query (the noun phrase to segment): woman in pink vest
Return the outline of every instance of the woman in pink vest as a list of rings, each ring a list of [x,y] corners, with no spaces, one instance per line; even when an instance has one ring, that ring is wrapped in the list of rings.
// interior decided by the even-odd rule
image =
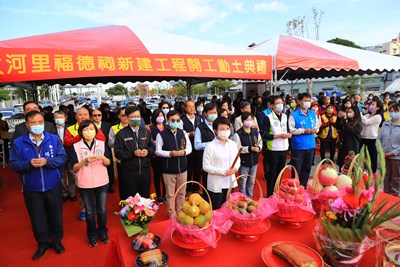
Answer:
[[[105,148],[105,142],[100,140],[95,139],[98,130],[94,123],[88,119],[79,124],[78,134],[83,138],[78,142],[74,144],[74,150],[70,152],[71,162],[73,166],[73,170],[77,173],[77,185],[85,206],[86,212],[87,235],[89,240],[89,247],[96,247],[98,236],[103,244],[108,243],[108,230],[106,226],[106,201],[109,183],[109,179],[106,166],[110,165],[110,156]],[[97,227],[95,217],[97,213]]]

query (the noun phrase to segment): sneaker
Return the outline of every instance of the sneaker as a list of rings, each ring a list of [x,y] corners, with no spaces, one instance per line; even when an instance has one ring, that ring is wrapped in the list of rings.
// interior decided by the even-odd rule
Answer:
[[[97,246],[97,241],[94,237],[94,239],[90,239],[89,242],[89,246],[93,248]]]
[[[80,212],[79,217],[78,215],[78,220],[82,221],[86,219],[86,212]]]
[[[104,235],[100,237],[100,240],[102,244],[107,244],[109,241],[109,239],[107,235]]]

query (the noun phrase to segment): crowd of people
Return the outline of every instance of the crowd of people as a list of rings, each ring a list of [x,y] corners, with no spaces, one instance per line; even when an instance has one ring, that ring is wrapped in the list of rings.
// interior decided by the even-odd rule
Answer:
[[[54,112],[50,106],[41,110],[35,102],[29,101],[24,103],[25,122],[17,125],[12,139],[9,160],[10,168],[19,173],[22,181],[24,198],[38,247],[32,259],[40,259],[50,246],[58,253],[63,253],[65,249],[61,242],[63,234],[62,217],[62,203],[68,201],[80,201],[79,220],[86,220],[88,244],[95,248],[98,240],[105,245],[108,241],[107,216],[106,207],[107,193],[114,193],[115,174],[118,175],[120,200],[139,193],[142,197],[150,197],[150,187],[153,182],[159,203],[166,203],[169,216],[182,207],[186,195],[194,192],[203,193],[200,184],[209,191],[213,209],[221,208],[230,187],[237,187],[240,192],[252,198],[260,158],[263,166],[267,197],[272,195],[278,174],[289,161],[298,170],[301,184],[306,186],[315,157],[316,149],[319,142],[321,159],[328,153],[341,169],[348,163],[349,155],[358,153],[362,145],[367,146],[372,162],[372,171],[377,172],[377,138],[382,143],[387,168],[384,191],[400,197],[400,92],[396,92],[394,100],[385,94],[383,101],[372,95],[364,100],[357,94],[342,100],[335,93],[330,97],[322,94],[315,102],[308,93],[301,93],[296,97],[289,95],[272,95],[266,91],[261,97],[252,91],[246,100],[240,91],[234,101],[225,93],[220,99],[214,98],[208,103],[202,99],[182,101],[177,97],[173,105],[163,97],[154,112],[148,109],[145,102],[129,103],[124,107],[119,106],[112,112],[108,104],[102,103],[98,110],[88,105],[71,104],[67,106],[62,105]],[[9,129],[1,123],[1,129]],[[199,183],[185,183],[192,180]],[[236,175],[241,175],[237,182]],[[181,186],[181,191],[175,192]]]

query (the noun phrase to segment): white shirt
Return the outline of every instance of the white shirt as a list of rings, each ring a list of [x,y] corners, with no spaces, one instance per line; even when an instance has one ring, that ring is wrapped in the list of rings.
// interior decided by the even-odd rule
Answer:
[[[64,133],[65,133],[64,129],[64,125],[56,125],[58,135],[62,142],[63,142],[64,138]]]
[[[208,144],[212,142],[202,142],[201,132],[198,126],[195,131],[194,146],[196,150],[204,150],[207,145]],[[204,122],[213,133],[214,133],[212,125],[213,124],[206,120]]]
[[[376,115],[372,116],[368,114],[364,116],[361,112],[362,127],[361,134],[361,138],[368,139],[377,139],[379,126],[382,120],[382,117],[378,114],[374,114]]]
[[[38,139],[40,140],[36,140],[34,136],[30,133],[29,134],[29,139],[33,142],[31,143],[35,144],[38,148],[44,140],[44,132],[43,132],[40,138]]]
[[[161,157],[171,157],[170,155],[170,151],[163,150],[162,148],[164,144],[162,137],[159,132],[156,137],[156,148],[155,155]],[[185,155],[189,155],[192,151],[192,146],[189,138],[187,133],[184,130],[185,142]],[[176,138],[176,131],[175,133],[173,132]]]
[[[216,138],[206,146],[204,151],[203,160],[203,167],[204,171],[208,173],[207,185],[207,189],[212,192],[217,193],[221,193],[222,189],[226,189],[230,187],[231,183],[236,179],[235,174],[229,176],[225,176],[226,171],[230,169],[238,152],[238,148],[235,142],[228,139],[225,144],[220,141]],[[240,157],[236,162],[234,167],[239,171],[240,163]],[[233,187],[236,187],[237,185],[236,181],[235,181]]]

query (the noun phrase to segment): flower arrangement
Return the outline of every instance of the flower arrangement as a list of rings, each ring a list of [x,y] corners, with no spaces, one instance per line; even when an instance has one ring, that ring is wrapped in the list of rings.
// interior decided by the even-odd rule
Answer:
[[[144,234],[148,232],[148,224],[154,219],[157,212],[159,208],[154,199],[156,194],[152,194],[150,198],[143,198],[137,193],[134,197],[130,196],[126,199],[119,202],[122,207],[121,211],[114,213],[120,216],[120,220],[126,231],[129,236],[135,235],[140,233]]]
[[[372,233],[374,229],[383,223],[400,215],[400,201],[388,207],[388,200],[384,199],[377,202],[382,187],[386,169],[383,150],[379,141],[377,141],[378,153],[380,161],[380,178],[376,173],[372,173],[371,166],[371,160],[367,148],[363,146],[357,160],[357,164],[354,165],[352,175],[352,184],[344,189],[344,193],[330,204],[330,209],[322,215],[314,230],[314,235],[317,242],[317,246],[323,254],[327,255],[331,259],[335,259],[330,263],[336,266],[342,266],[336,262],[345,263],[355,263],[360,260],[365,250],[369,248],[368,239],[368,235]],[[362,167],[367,166],[367,171]]]

